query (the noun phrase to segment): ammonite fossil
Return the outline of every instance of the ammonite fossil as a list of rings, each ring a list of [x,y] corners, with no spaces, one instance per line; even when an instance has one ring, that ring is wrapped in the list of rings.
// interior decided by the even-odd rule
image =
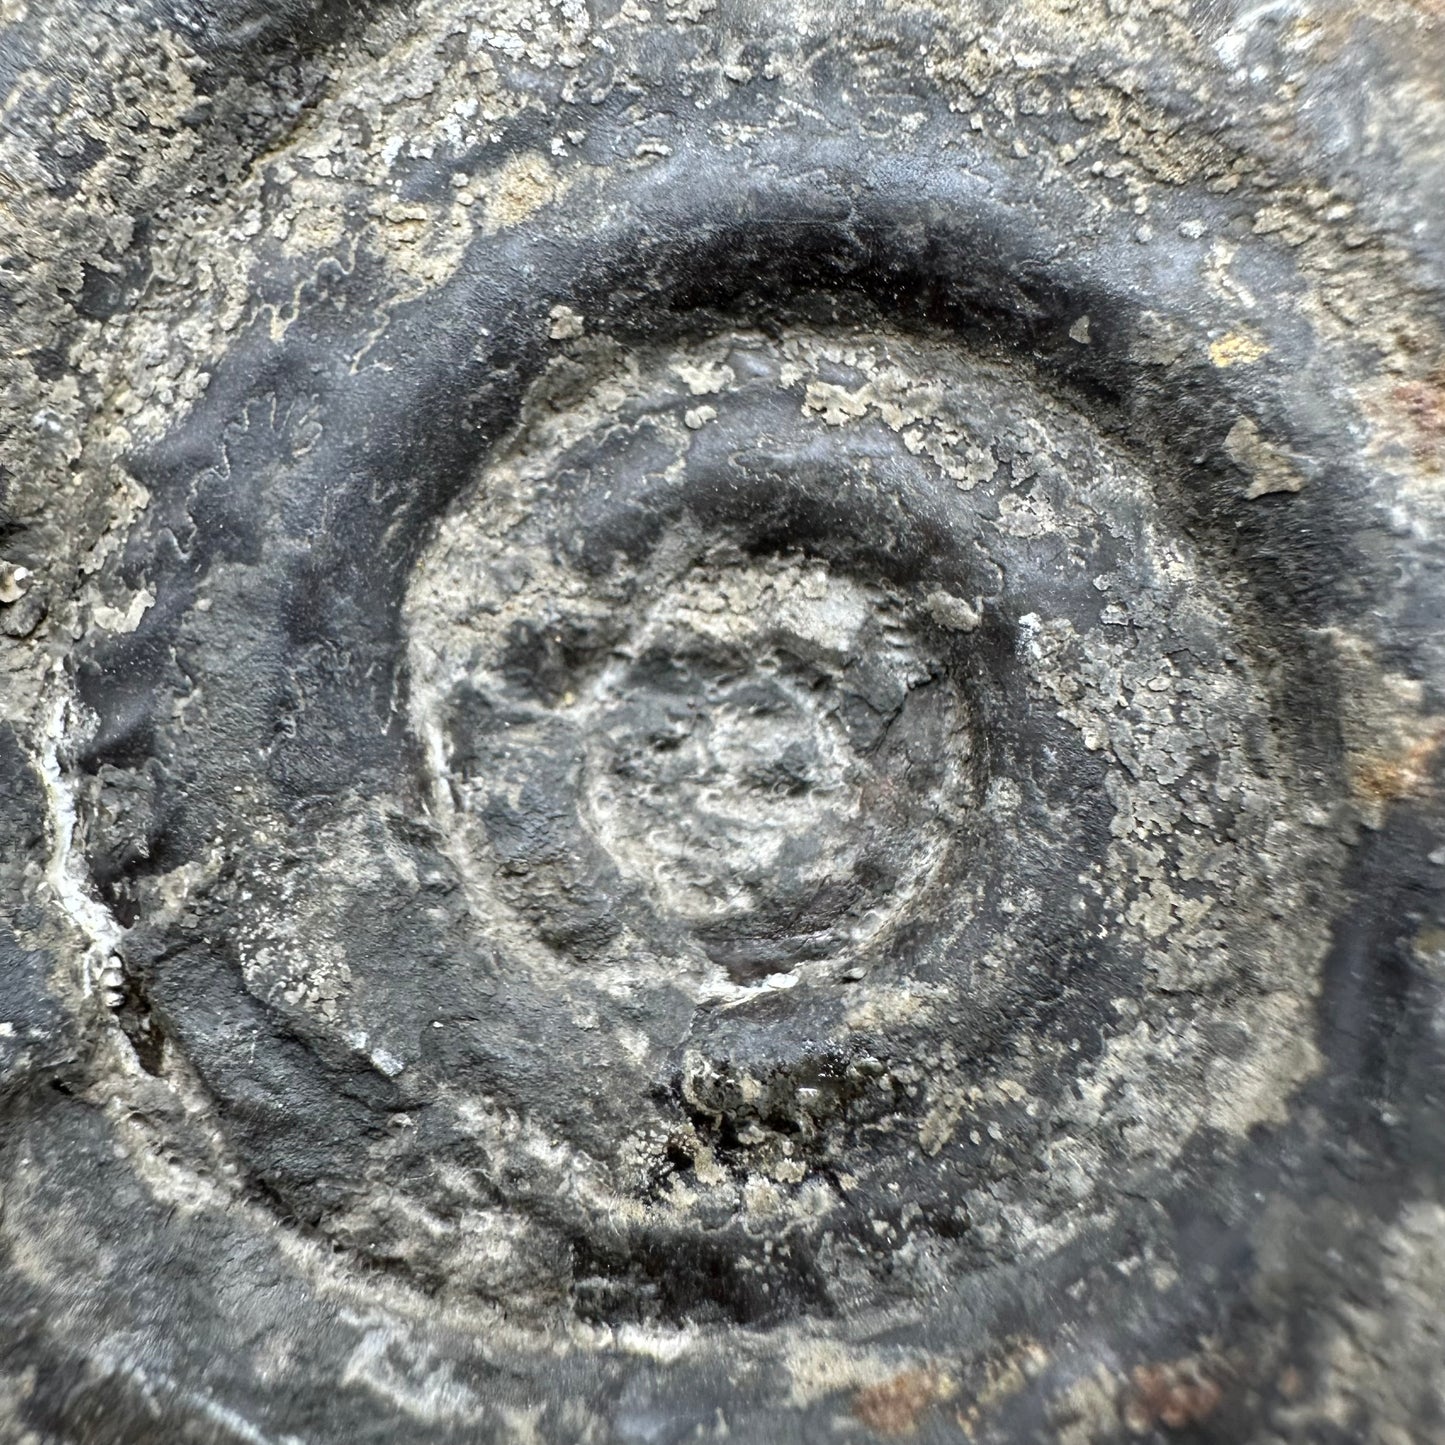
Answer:
[[[1438,1310],[1445,1297],[1441,744],[1445,33],[1434,7],[1093,3],[789,6],[420,0],[415,5],[30,4],[0,9],[12,239],[4,265],[11,429],[4,444],[5,810],[0,1434],[18,1441],[214,1441],[1429,1440],[1445,1427]]]

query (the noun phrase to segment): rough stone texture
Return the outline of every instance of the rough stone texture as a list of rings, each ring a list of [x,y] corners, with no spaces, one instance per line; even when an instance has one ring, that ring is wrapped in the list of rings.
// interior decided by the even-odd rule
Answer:
[[[0,1439],[33,1442],[1046,1440],[1419,1441],[1445,1432],[1445,814],[1438,795],[1445,724],[1445,21],[1438,6],[1036,0],[1007,4],[488,3],[5,3],[1,4],[0,798]]]

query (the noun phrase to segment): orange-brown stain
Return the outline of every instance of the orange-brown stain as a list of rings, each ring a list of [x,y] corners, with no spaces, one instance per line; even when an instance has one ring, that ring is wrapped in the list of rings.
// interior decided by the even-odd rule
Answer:
[[[1161,1424],[1168,1429],[1179,1429],[1202,1422],[1212,1414],[1223,1398],[1222,1388],[1216,1381],[1205,1375],[1193,1361],[1183,1360],[1170,1363],[1137,1365],[1131,1373],[1132,1388],[1125,1401],[1123,1412],[1126,1425],[1133,1431],[1142,1434]]]
[[[1356,767],[1354,775],[1354,791],[1364,800],[1380,803],[1390,803],[1420,791],[1428,780],[1430,767],[1445,737],[1445,731],[1438,730],[1398,754],[1367,757]]]
[[[1396,386],[1392,395],[1412,426],[1415,438],[1414,448],[1417,459],[1423,463],[1438,467],[1445,463],[1445,369],[1439,369],[1426,378],[1405,382]]]
[[[920,1415],[931,1406],[950,1397],[953,1392],[952,1383],[938,1371],[927,1369],[906,1370],[879,1384],[862,1389],[853,1397],[852,1413],[866,1426],[880,1435],[896,1437],[910,1434],[916,1429]]]

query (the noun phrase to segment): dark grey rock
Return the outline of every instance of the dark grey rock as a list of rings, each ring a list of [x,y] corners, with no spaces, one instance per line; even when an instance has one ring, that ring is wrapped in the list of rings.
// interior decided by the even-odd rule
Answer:
[[[782,19],[746,3],[91,6],[31,3],[0,10],[9,188],[3,501],[0,928],[0,1349],[5,1439],[50,1441],[1051,1439],[1428,1440],[1442,1428],[1444,823],[1439,805],[1445,432],[1439,169],[1445,29],[1435,10],[1108,4],[795,7]]]

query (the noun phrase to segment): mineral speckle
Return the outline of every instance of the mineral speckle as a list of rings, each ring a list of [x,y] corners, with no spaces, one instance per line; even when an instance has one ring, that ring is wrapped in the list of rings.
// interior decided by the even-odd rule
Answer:
[[[1134,3],[791,5],[782,20],[749,3],[47,4],[2,4],[0,523],[0,1237],[0,1432],[19,1440],[1022,1440],[1427,1438],[1438,1423],[1442,1111],[1441,627],[1442,27],[1431,7]]]

